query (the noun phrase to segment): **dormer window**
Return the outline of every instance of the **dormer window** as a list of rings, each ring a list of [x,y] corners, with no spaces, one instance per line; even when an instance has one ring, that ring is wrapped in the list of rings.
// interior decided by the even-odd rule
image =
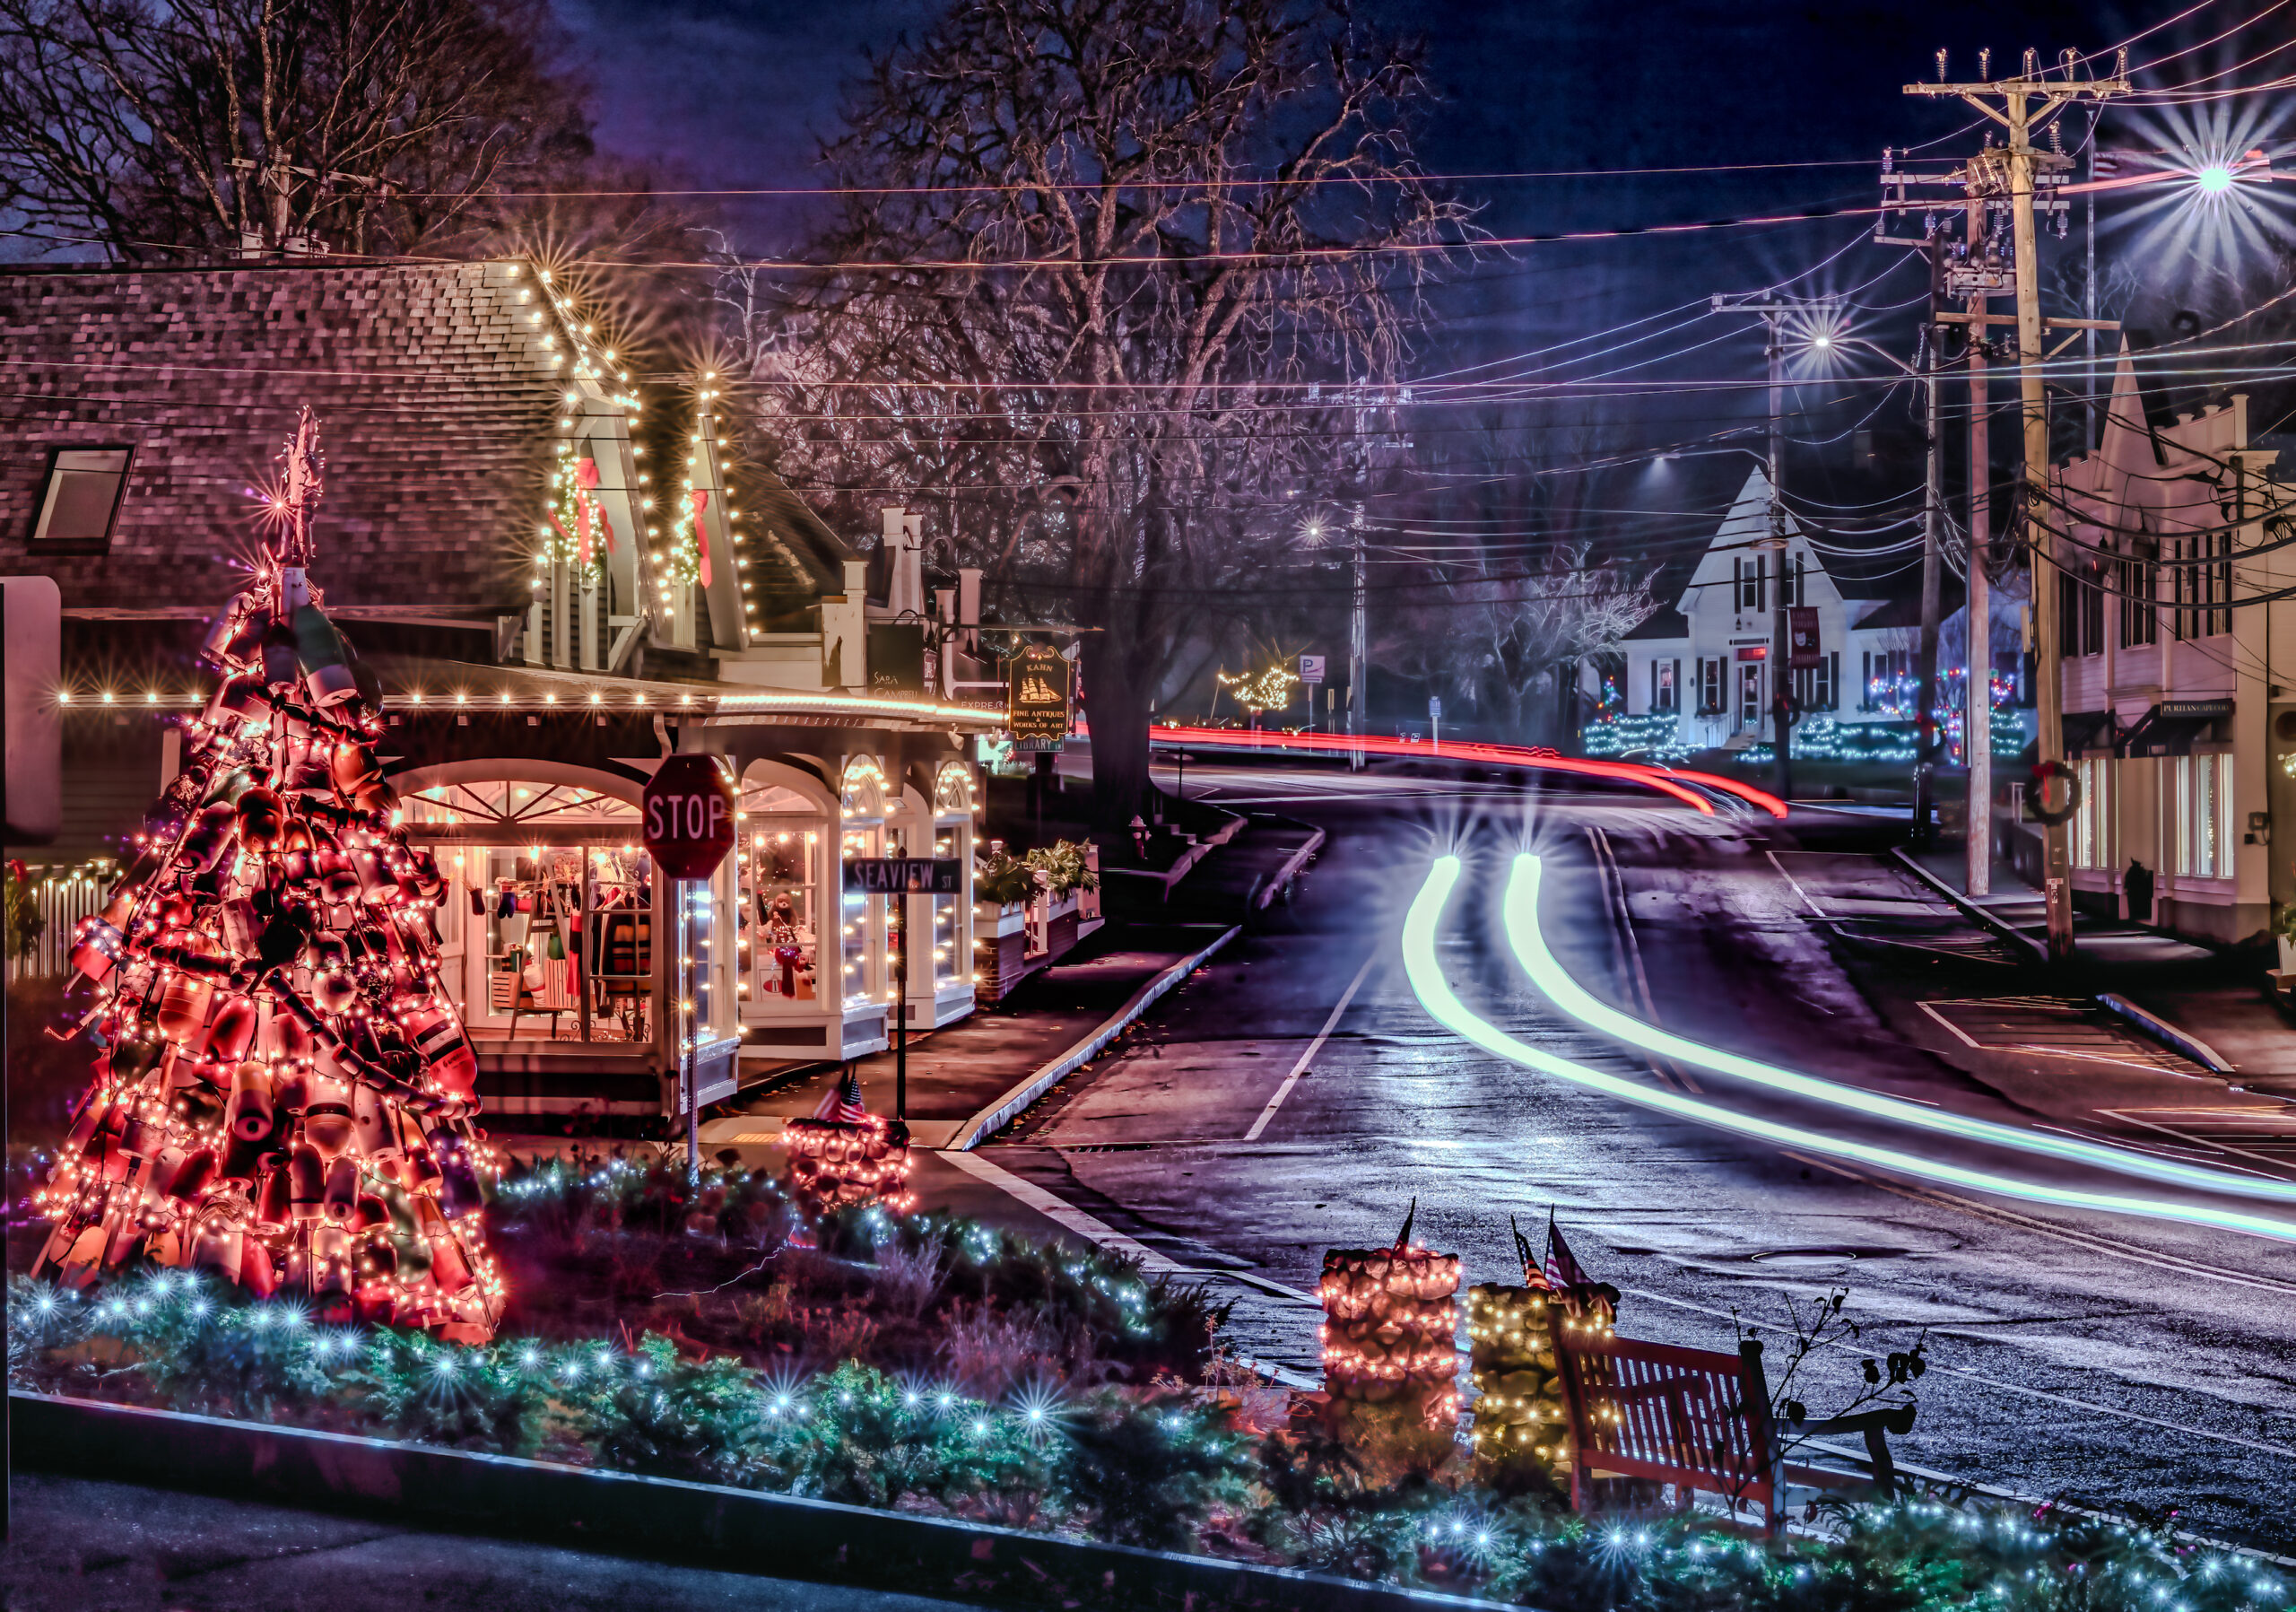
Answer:
[[[33,545],[100,550],[108,546],[116,527],[133,450],[129,447],[91,447],[52,449],[31,536]]]

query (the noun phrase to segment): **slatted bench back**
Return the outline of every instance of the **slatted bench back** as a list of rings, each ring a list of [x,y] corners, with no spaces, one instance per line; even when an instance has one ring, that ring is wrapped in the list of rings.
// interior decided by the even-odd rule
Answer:
[[[1638,1477],[1761,1503],[1774,1520],[1780,1486],[1777,1439],[1771,1425],[1758,1343],[1730,1355],[1621,1338],[1610,1333],[1566,1327],[1558,1333],[1558,1357],[1577,1440],[1571,1489],[1574,1510],[1584,1505],[1586,1486],[1596,1474]]]

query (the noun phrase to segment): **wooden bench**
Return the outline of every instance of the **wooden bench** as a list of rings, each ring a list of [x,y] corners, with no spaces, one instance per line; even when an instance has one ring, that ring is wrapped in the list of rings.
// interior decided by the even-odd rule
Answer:
[[[1746,1340],[1735,1355],[1621,1338],[1603,1329],[1558,1327],[1556,1353],[1576,1444],[1570,1479],[1573,1510],[1587,1509],[1598,1477],[1624,1477],[1674,1486],[1685,1507],[1694,1490],[1718,1494],[1731,1505],[1759,1502],[1768,1532],[1780,1530],[1789,1485],[1834,1492],[1868,1490],[1887,1496],[1894,1492],[1895,1472],[1884,1434],[1909,1433],[1916,1412],[1909,1406],[1780,1425],[1772,1416],[1760,1342]],[[1811,1436],[1863,1434],[1869,1469],[1861,1474],[1786,1460],[1786,1449]]]

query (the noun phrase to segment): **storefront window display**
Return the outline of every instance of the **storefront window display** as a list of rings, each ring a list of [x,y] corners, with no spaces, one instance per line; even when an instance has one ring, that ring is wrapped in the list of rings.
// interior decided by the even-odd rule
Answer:
[[[442,977],[477,1040],[640,1042],[651,1040],[656,954],[651,862],[639,845],[636,805],[596,788],[543,780],[483,779],[424,783],[418,775],[404,800],[412,840],[430,846],[450,885],[440,912]]]
[[[820,941],[822,904],[822,835],[827,821],[819,806],[793,789],[756,784],[744,792],[739,858],[744,1007],[750,1018],[819,1015],[822,1010]]]

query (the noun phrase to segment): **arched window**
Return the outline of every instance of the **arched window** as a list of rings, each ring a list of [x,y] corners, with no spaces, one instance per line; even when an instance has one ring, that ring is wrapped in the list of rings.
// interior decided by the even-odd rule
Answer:
[[[825,791],[811,792],[760,776],[766,769],[753,763],[744,782],[740,808],[739,884],[743,1017],[750,1022],[792,1017],[813,1017],[834,1010],[840,991],[822,988],[822,928],[838,911],[834,896],[823,894],[825,872],[834,863],[823,842],[831,828]],[[831,945],[829,955],[834,961],[840,948]]]
[[[886,897],[841,893],[839,911],[842,946],[841,998],[846,1007],[889,1000],[891,987],[887,964]],[[838,858],[872,858],[891,854],[886,823],[888,784],[884,771],[874,758],[864,756],[850,759],[840,779]],[[841,867],[838,868],[838,884],[842,884]]]

